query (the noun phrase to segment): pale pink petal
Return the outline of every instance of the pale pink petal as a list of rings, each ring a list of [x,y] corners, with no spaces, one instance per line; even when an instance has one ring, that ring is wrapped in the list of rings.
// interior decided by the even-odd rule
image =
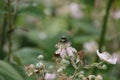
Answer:
[[[60,48],[54,53],[56,54],[60,54],[61,53],[61,49]]]
[[[113,56],[112,56],[107,52],[100,53],[97,49],[97,54],[101,60],[103,60],[111,64],[116,64],[117,62],[117,57]]]
[[[74,56],[73,53],[72,48],[71,47],[67,47],[66,50],[68,55],[70,56]]]
[[[77,53],[77,50],[74,48],[72,48],[72,51],[75,53]]]
[[[63,59],[66,55],[66,50],[64,49],[62,49],[60,53],[60,55]]]
[[[52,73],[46,73],[45,76],[45,80],[54,80],[56,77],[56,75]]]

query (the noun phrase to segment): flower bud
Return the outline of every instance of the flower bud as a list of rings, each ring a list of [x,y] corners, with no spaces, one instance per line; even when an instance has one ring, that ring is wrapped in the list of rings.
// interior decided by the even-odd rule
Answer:
[[[32,76],[34,73],[35,66],[32,64],[25,66],[25,69],[28,76]]]
[[[83,51],[79,51],[78,53],[78,57],[81,59],[83,59],[85,57],[85,53]]]
[[[80,80],[86,80],[84,75],[80,75],[78,76]]]
[[[60,67],[57,71],[58,73],[63,71],[62,67],[61,69]]]
[[[103,80],[103,79],[101,75],[96,75],[98,76],[94,79],[97,80]]]
[[[104,65],[102,65],[102,69],[107,69],[107,67],[104,63]]]
[[[55,67],[52,65],[51,65],[47,68],[52,69]]]
[[[62,59],[61,62],[62,64],[69,65],[70,63],[68,60],[64,59]]]
[[[38,58],[39,59],[41,60],[45,58],[44,57],[43,55],[39,55]]]
[[[88,79],[91,80],[95,79],[95,75],[90,75],[89,74]]]
[[[84,74],[84,71],[81,71],[78,73],[83,74]]]
[[[60,67],[57,71],[58,73],[63,71],[65,68],[66,67]]]
[[[36,65],[37,68],[43,68],[44,64],[42,62],[38,62]]]

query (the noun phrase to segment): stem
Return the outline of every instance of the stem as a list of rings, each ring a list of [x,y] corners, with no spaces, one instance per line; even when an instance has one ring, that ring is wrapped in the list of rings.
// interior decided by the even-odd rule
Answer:
[[[10,4],[11,6],[11,2],[12,1],[8,0],[8,18],[9,16],[8,21],[8,25],[9,29],[8,34],[8,46],[9,52],[8,50],[7,60],[11,59],[10,58],[11,50],[12,44],[11,39],[11,35],[10,30],[11,32],[12,26],[10,25],[11,23],[11,15],[12,17],[11,13]]]
[[[100,63],[92,63],[94,64],[84,66],[83,69],[89,69],[95,67],[99,68],[97,67],[99,66],[104,63],[102,62],[98,62]]]
[[[75,80],[75,78],[77,74],[80,70],[81,66],[81,64],[79,64],[77,68],[76,68],[74,72],[73,77],[72,79]]]
[[[2,28],[1,33],[0,46],[0,59],[3,59],[4,58],[4,54],[2,53],[4,53],[3,48],[5,42],[6,34],[7,30],[6,32],[7,24],[7,13],[5,13],[4,16],[3,24]],[[5,9],[6,12],[7,10],[7,3],[4,9]]]
[[[78,71],[78,69],[75,69],[75,71],[73,75],[73,78],[72,79],[74,80]]]
[[[107,27],[108,18],[111,7],[114,0],[109,0],[107,5],[106,12],[106,13],[103,20],[102,31],[101,32],[99,46],[99,51],[103,50],[102,49],[103,43],[104,45],[106,31]]]
[[[13,14],[10,9],[10,0],[8,0],[8,2],[9,12],[8,10],[9,14],[8,12],[9,20],[8,18],[9,23],[9,27],[8,36],[8,46],[9,50],[8,54],[7,58],[8,57],[7,59],[9,62],[10,58],[12,51],[12,33],[14,29],[14,24],[15,20],[18,7],[18,0],[16,0],[16,3]]]
[[[108,18],[110,10],[112,6],[112,4],[114,0],[109,0],[107,4],[106,11],[106,13],[103,19],[103,23],[100,37],[99,47],[99,51],[103,50],[102,49],[103,43],[104,45],[106,31],[107,27]],[[99,61],[98,60],[98,57],[96,56],[95,62]],[[93,73],[97,72],[96,71],[95,67],[93,70]]]
[[[7,18],[5,13],[4,18],[2,30],[1,36],[0,49],[0,59],[3,59],[3,55],[4,57],[3,52],[4,54],[3,47],[5,42],[6,30],[7,25],[6,27],[7,23]]]

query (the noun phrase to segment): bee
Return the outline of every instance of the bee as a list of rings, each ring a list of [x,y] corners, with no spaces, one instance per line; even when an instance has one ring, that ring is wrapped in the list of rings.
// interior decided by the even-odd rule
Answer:
[[[69,41],[67,39],[66,36],[62,36],[60,42],[61,43],[65,43]]]

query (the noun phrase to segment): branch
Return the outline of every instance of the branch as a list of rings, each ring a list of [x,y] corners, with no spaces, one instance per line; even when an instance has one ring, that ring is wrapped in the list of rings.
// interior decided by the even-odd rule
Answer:
[[[10,0],[8,0],[9,11],[8,16],[9,14],[9,25],[8,38],[8,46],[9,52],[8,53],[7,60],[10,60],[10,58],[12,51],[12,32],[14,31],[14,27],[15,19],[18,7],[18,0],[16,0],[16,3],[13,13],[10,11]]]

